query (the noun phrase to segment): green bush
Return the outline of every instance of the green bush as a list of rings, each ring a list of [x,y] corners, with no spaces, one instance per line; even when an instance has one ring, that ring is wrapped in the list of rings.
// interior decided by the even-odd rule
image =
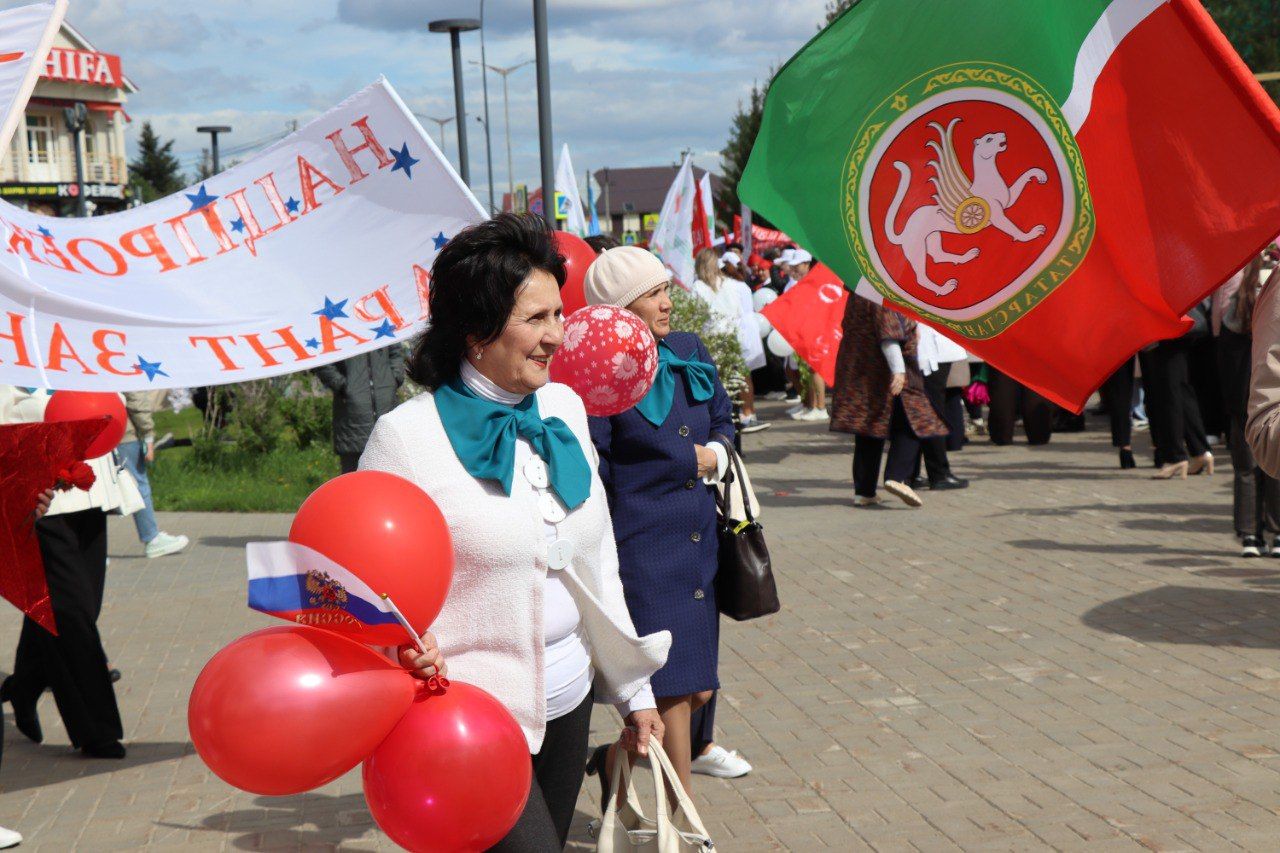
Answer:
[[[717,369],[722,383],[731,397],[735,397],[745,388],[746,366],[736,332],[720,333],[712,331],[711,313],[710,306],[702,299],[678,286],[671,286],[670,293],[673,305],[671,316],[671,328],[676,331],[687,331],[699,335],[708,350]]]
[[[280,412],[285,424],[291,432],[295,446],[304,450],[314,445],[328,447],[332,446],[333,426],[333,407],[331,395],[310,372],[291,376],[291,382],[279,404]]]

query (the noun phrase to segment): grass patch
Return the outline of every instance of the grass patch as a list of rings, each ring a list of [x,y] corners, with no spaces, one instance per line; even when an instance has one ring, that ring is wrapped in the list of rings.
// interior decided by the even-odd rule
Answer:
[[[157,454],[156,462],[149,472],[156,510],[248,512],[295,512],[305,498],[320,485],[339,474],[339,461],[330,448],[314,444],[303,450],[290,444],[262,454],[249,454],[229,444],[211,460],[199,460],[191,447],[168,448]],[[161,427],[161,418],[157,417],[157,432],[172,430],[178,437],[186,437],[172,426]]]

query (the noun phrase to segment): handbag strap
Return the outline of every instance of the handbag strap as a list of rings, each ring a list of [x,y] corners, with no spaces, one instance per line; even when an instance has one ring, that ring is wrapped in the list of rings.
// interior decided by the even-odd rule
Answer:
[[[720,512],[723,517],[728,518],[729,490],[736,481],[747,523],[754,523],[755,519],[750,506],[750,498],[746,490],[745,478],[742,471],[742,461],[729,439],[717,433],[713,438],[723,445],[728,455],[729,465],[723,480],[725,487],[721,496],[724,502]]]
[[[657,820],[661,823],[672,819],[676,811],[683,812],[691,829],[704,839],[711,840],[693,803],[686,792],[672,764],[659,743],[652,739],[649,743],[650,759],[654,777],[657,801]],[[668,783],[676,798],[675,809],[668,811],[666,794]]]
[[[645,819],[635,789],[628,756],[620,749],[615,754],[615,759],[611,778],[609,798],[605,813],[606,816],[610,814],[617,815],[619,795],[624,784],[626,791],[625,801],[641,820]]]

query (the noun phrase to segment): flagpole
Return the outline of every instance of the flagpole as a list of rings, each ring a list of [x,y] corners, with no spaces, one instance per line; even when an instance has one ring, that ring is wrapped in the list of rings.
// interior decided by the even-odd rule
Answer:
[[[387,604],[397,620],[411,637],[413,642],[424,655],[427,654],[427,650],[423,644],[420,637],[407,620],[391,598],[385,593],[380,596]]]

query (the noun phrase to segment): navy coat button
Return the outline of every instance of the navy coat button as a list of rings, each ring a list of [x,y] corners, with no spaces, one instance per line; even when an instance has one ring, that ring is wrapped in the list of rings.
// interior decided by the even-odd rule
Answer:
[[[685,485],[686,490],[692,490],[695,486],[695,480],[688,480]]]
[[[705,598],[705,594],[702,589],[698,589],[694,592],[693,596],[695,600],[702,600]]]
[[[692,542],[696,543],[700,542],[702,537],[700,532],[693,532],[690,537]]]
[[[682,437],[687,437],[690,431],[688,426],[681,426],[678,431],[679,435]]]

